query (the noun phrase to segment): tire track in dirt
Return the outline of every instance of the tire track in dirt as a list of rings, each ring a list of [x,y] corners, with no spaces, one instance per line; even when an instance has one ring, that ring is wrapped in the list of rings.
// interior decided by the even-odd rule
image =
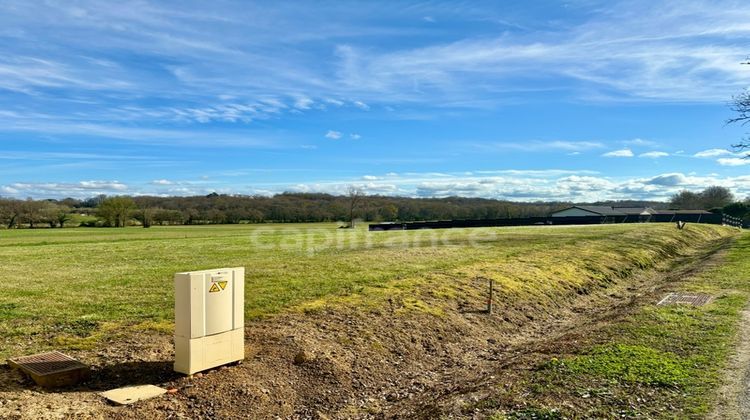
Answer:
[[[388,418],[429,418],[461,416],[462,405],[468,401],[477,401],[490,395],[493,388],[500,385],[495,379],[504,371],[516,369],[530,369],[551,355],[564,353],[582,347],[584,343],[590,343],[596,332],[623,318],[635,313],[645,305],[654,304],[664,293],[674,290],[684,278],[694,275],[720,263],[726,252],[735,238],[724,238],[707,249],[699,250],[689,255],[676,258],[662,266],[638,273],[625,281],[628,285],[621,296],[611,296],[611,305],[602,305],[597,295],[581,297],[559,321],[551,323],[534,323],[520,330],[515,340],[502,348],[499,356],[481,377],[470,377],[459,372],[449,372],[442,382],[445,386],[430,390],[420,397],[392,407],[388,410]],[[743,389],[744,414],[736,418],[750,418],[750,389]],[[750,319],[748,319],[748,346],[746,358],[750,362]],[[742,377],[746,385],[750,369],[744,368]]]

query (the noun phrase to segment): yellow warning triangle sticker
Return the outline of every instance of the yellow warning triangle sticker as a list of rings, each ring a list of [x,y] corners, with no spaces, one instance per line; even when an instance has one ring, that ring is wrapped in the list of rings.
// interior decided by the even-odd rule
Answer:
[[[219,282],[218,281],[219,288],[220,286],[221,290],[223,290],[225,289],[228,282],[226,281],[221,281]]]
[[[212,285],[209,290],[210,293],[218,292],[222,290],[219,287],[216,283],[212,283]]]

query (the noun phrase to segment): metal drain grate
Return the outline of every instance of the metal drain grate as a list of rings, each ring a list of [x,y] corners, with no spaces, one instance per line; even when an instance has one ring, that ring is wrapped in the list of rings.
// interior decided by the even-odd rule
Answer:
[[[45,387],[53,387],[73,385],[88,376],[89,371],[89,367],[73,358],[57,351],[9,359],[8,362],[12,367],[19,369],[29,375],[38,384]]]
[[[698,293],[673,292],[666,295],[662,300],[656,304],[660,306],[669,305],[683,304],[695,306],[702,306],[710,302],[712,298],[710,295]]]

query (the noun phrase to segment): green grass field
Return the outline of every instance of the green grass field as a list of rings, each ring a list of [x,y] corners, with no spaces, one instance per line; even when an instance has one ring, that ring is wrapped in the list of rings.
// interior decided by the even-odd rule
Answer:
[[[231,266],[246,266],[246,313],[249,320],[297,307],[309,308],[355,297],[360,304],[432,282],[432,288],[449,298],[454,291],[451,284],[479,277],[495,279],[501,296],[508,299],[553,299],[555,294],[621,275],[635,268],[648,266],[678,250],[732,233],[728,228],[693,225],[681,232],[670,225],[625,225],[613,226],[496,228],[386,232],[337,229],[335,224],[304,225],[261,225],[193,226],[109,229],[103,228],[0,230],[0,275],[4,282],[0,302],[0,358],[8,357],[22,337],[27,348],[71,344],[65,336],[88,336],[104,325],[152,325],[166,333],[171,326],[173,302],[172,276],[176,272]],[[432,310],[419,300],[410,301],[415,309]],[[54,342],[47,341],[51,331],[62,338]]]
[[[499,419],[563,418],[574,416],[590,418],[704,418],[716,405],[716,392],[722,383],[727,361],[737,345],[739,321],[750,300],[750,234],[744,232],[732,245],[721,262],[680,280],[671,289],[709,294],[715,298],[709,304],[699,307],[684,305],[657,306],[649,303],[632,315],[615,321],[598,333],[593,345],[583,346],[579,354],[554,356],[534,369],[525,371],[513,386],[499,390],[497,394],[481,403],[485,406],[514,406],[518,395],[524,395],[523,402],[531,402],[530,406],[522,410],[506,410],[494,417]]]

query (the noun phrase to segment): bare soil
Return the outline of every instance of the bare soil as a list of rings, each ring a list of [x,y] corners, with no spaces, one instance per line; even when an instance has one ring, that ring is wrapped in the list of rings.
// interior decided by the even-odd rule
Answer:
[[[711,249],[680,257],[653,270],[637,272],[595,290],[581,290],[558,299],[555,307],[498,300],[492,315],[483,312],[481,303],[457,301],[446,308],[442,317],[414,311],[400,311],[398,301],[377,310],[364,311],[342,305],[311,313],[289,313],[249,323],[246,328],[246,360],[241,364],[219,368],[188,378],[172,372],[173,345],[170,335],[143,332],[105,342],[97,351],[68,352],[93,367],[91,380],[75,388],[46,392],[5,365],[0,365],[0,418],[19,419],[55,418],[114,419],[208,418],[388,418],[485,417],[492,413],[466,409],[515,377],[515,373],[535,366],[542,359],[597,341],[597,331],[608,324],[629,315],[645,304],[654,304],[682,278],[719,260],[728,240]],[[115,387],[149,383],[177,391],[129,406],[110,406],[98,393]]]

